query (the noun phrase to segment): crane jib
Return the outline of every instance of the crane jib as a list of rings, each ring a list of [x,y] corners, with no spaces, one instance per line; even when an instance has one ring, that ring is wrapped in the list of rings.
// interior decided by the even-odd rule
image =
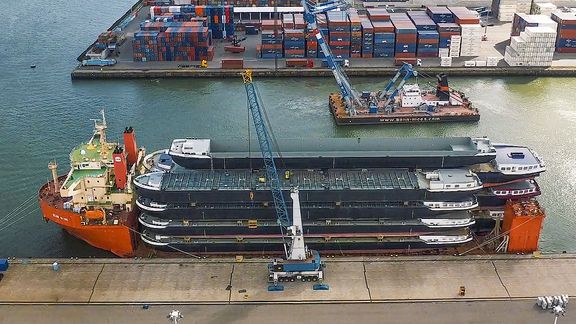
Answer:
[[[267,180],[270,185],[275,209],[279,224],[285,227],[291,226],[291,220],[288,214],[287,208],[283,194],[282,194],[280,182],[277,170],[275,165],[268,132],[266,127],[254,85],[250,77],[245,78],[245,87],[247,94],[249,103],[249,107],[254,123],[266,171]]]

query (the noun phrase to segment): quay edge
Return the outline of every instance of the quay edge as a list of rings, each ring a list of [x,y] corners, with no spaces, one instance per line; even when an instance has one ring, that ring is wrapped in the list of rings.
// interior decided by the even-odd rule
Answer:
[[[157,69],[97,69],[77,68],[71,74],[72,80],[121,79],[160,78],[238,78],[242,70],[228,69]],[[475,69],[465,68],[445,68],[439,67],[419,68],[420,72],[432,75],[443,72],[453,76],[505,77],[512,76],[557,77],[576,77],[576,66],[560,67],[554,66],[545,68],[539,67],[502,67]],[[255,68],[252,73],[256,77],[332,77],[332,72],[328,69],[263,69]],[[387,76],[394,75],[397,71],[397,67],[372,68],[350,68],[346,70],[347,74],[354,77]]]

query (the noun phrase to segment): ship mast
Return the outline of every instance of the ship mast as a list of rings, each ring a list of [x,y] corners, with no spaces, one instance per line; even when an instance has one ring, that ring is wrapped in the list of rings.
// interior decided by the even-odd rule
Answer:
[[[54,191],[55,195],[57,193],[59,189],[59,185],[57,171],[57,165],[56,161],[51,161],[50,163],[49,161],[48,167],[51,171],[53,179]]]
[[[107,154],[107,150],[106,131],[107,127],[104,109],[102,109],[101,112],[102,118],[99,124],[98,120],[94,120],[95,124],[95,129],[98,134],[99,134],[100,148],[100,155],[104,158]]]

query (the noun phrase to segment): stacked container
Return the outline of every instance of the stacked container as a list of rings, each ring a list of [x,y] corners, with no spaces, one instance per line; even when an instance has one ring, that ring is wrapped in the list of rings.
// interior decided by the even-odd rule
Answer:
[[[507,22],[512,21],[513,17],[515,13],[530,13],[532,2],[532,0],[493,0],[491,9],[494,17],[496,17],[500,21]]]
[[[368,9],[367,13],[372,25],[373,35],[373,57],[393,57],[395,52],[395,44],[396,37],[394,27],[390,19],[390,15],[385,9]]]
[[[454,22],[461,25],[464,24],[479,24],[480,22],[479,16],[477,12],[470,10],[465,7],[448,7],[448,8],[453,14],[454,18]]]
[[[167,28],[165,32],[159,34],[158,49],[167,61],[197,61],[205,59],[210,61],[213,57],[213,47],[210,46],[210,34],[207,27],[170,27],[172,28]]]
[[[452,36],[458,36],[458,42],[453,46],[458,48],[458,56],[460,49],[460,43],[459,39],[461,31],[460,25],[453,23],[438,23],[437,27],[439,34],[439,57],[446,57],[450,56],[450,50],[451,46]]]
[[[416,58],[417,40],[417,30],[416,28],[408,16],[404,13],[394,13],[389,15],[394,28],[396,36],[395,51],[394,58]]]
[[[288,29],[293,29],[295,28],[294,23],[294,18],[293,14],[289,13],[284,13],[282,16],[282,20],[283,28]]]
[[[306,53],[306,40],[305,35],[303,29],[284,29],[284,58],[304,58]]]
[[[351,32],[351,37],[350,58],[362,58],[362,44],[363,40],[362,33],[362,25],[360,17],[356,9],[352,8],[348,11],[349,16]]]
[[[553,29],[557,29],[557,23],[549,17],[542,15],[529,15],[521,13],[517,13],[514,15],[512,27],[511,36],[518,36],[524,31],[526,27],[548,27]]]
[[[372,58],[374,50],[374,29],[372,24],[369,18],[365,16],[361,17],[362,33],[362,58]],[[393,44],[392,46],[392,52],[393,50]]]
[[[159,61],[163,61],[165,59],[159,55],[158,50],[158,38],[159,32],[155,31],[142,31],[134,33],[133,50],[133,60],[137,62]]]
[[[343,11],[332,11],[327,13],[329,34],[329,43],[332,54],[335,58],[350,58],[351,33],[350,24],[347,13]]]
[[[325,13],[321,13],[316,15],[316,20],[318,28],[321,33],[324,40],[327,45],[329,46],[329,31],[327,18]],[[321,50],[319,44],[318,45],[318,57],[325,58],[324,54]]]
[[[176,28],[183,27],[206,27],[203,22],[195,21],[189,22],[165,22],[167,23],[161,22],[142,22],[140,25],[140,29],[143,31],[154,31],[165,32],[167,28],[171,28],[172,27]]]
[[[281,21],[277,20],[262,20],[261,27],[262,30],[261,34],[260,57],[263,58],[279,58],[283,57],[283,44],[282,29],[282,25]]]
[[[533,14],[538,15],[542,15],[550,17],[552,14],[557,8],[554,4],[550,3],[534,3],[532,9],[530,13]]]
[[[504,59],[511,66],[549,66],[551,65],[556,43],[556,30],[549,27],[526,27],[524,31],[519,34],[521,35],[511,37],[510,46],[506,47]]]
[[[319,53],[318,46],[318,42],[313,30],[308,30],[306,37],[306,57],[310,58],[314,58],[318,57],[318,51]]]
[[[439,41],[439,34],[436,30],[437,27],[435,22],[423,11],[412,11],[407,13],[416,27],[417,31],[417,52],[416,50],[417,57],[438,57]]]
[[[504,22],[508,22],[512,21],[514,15],[517,11],[517,0],[492,0],[492,12],[494,17],[497,17],[498,20]]]
[[[556,52],[561,53],[576,53],[576,15],[572,13],[557,12],[552,14],[552,18],[558,25],[557,29]]]
[[[529,14],[531,12],[532,0],[517,0],[517,5],[516,12],[521,13]]]
[[[303,14],[294,14],[294,28],[297,29],[305,29],[306,27],[306,22],[305,22]]]
[[[454,17],[451,11],[446,7],[427,7],[427,8],[426,12],[431,19],[436,23],[454,23]]]
[[[211,30],[212,38],[221,39],[234,35],[235,29],[233,17],[234,7],[229,5],[220,6],[202,5],[183,5],[181,6],[150,6],[150,16],[152,21],[156,21],[169,22],[173,21],[178,22],[188,22],[194,19],[201,18],[206,18],[206,26]]]
[[[481,42],[483,31],[483,29],[479,22],[478,14],[474,11],[472,11],[464,7],[449,7],[455,18],[455,22],[461,26],[461,33],[460,56],[476,56],[480,55]]]

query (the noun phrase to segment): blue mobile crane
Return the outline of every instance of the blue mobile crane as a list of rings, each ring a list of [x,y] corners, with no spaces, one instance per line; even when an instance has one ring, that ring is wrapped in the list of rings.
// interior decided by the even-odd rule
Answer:
[[[269,278],[269,291],[281,291],[285,289],[279,282],[300,280],[305,281],[322,281],[324,277],[324,266],[318,252],[307,248],[304,238],[298,190],[294,188],[291,191],[291,197],[293,202],[292,217],[289,216],[273,154],[270,139],[270,134],[264,121],[262,108],[260,106],[260,100],[252,80],[252,70],[246,70],[242,75],[248,99],[249,108],[256,131],[266,171],[266,177],[271,189],[277,221],[280,226],[285,256],[283,259],[274,259],[268,264]],[[315,284],[313,290],[327,290],[328,286],[324,284]]]

